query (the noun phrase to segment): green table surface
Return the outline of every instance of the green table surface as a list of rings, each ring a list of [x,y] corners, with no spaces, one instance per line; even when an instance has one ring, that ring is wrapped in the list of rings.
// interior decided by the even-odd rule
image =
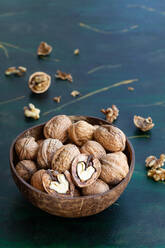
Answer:
[[[0,247],[23,248],[41,247],[46,248],[71,248],[91,247],[102,248],[133,247],[145,248],[149,247],[160,248],[165,248],[165,183],[157,183],[147,178],[144,162],[146,157],[152,154],[158,156],[165,151],[165,46],[165,2],[161,0],[76,0],[46,0],[33,1],[17,0],[0,0],[0,156],[1,160],[0,165]],[[120,114],[115,124],[124,131],[131,141],[135,149],[136,159],[135,171],[130,183],[118,201],[106,210],[97,215],[80,219],[66,219],[50,215],[32,206],[19,192],[11,176],[9,165],[9,150],[12,140],[22,131],[29,127],[46,121],[56,114],[81,115],[88,115],[105,118],[99,110],[112,104],[116,104],[120,110]],[[52,76],[52,83],[50,88],[46,93],[39,95],[32,94],[28,88],[27,82],[30,74],[37,71],[44,71]],[[133,118],[135,114],[153,118],[155,126],[151,131],[144,134],[136,129],[133,123]],[[41,109],[41,117],[37,121],[24,118],[23,109],[30,101]],[[36,50],[41,40],[48,42],[54,47],[51,56],[44,59],[37,59]],[[5,77],[4,72],[9,66],[20,66],[28,67],[25,77]],[[73,83],[55,80],[54,75],[57,69],[71,73],[74,79]],[[72,90],[79,90],[82,95],[74,99],[70,94]],[[61,95],[62,99],[60,104],[55,103],[52,98]],[[80,53],[77,57],[73,53],[76,48],[80,48]],[[128,86],[135,87],[133,92],[128,91]]]

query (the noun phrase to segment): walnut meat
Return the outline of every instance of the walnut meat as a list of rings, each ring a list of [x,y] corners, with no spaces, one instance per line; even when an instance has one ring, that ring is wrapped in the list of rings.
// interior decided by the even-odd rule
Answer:
[[[106,155],[102,157],[100,161],[102,165],[102,169],[101,171],[100,178],[105,182],[111,185],[114,185],[120,182],[126,176],[129,171],[129,168],[126,155],[122,152],[118,152],[114,153],[111,153]]]
[[[49,138],[49,139],[44,140],[39,147],[37,158],[37,162],[41,169],[42,168],[50,168],[51,164],[52,158],[54,154],[59,148],[63,146],[62,142],[57,139],[53,139]]]
[[[20,160],[34,160],[36,158],[39,146],[35,140],[34,137],[24,137],[26,138],[21,138],[18,140],[17,141],[15,145],[15,149],[18,156]]]
[[[37,189],[42,191],[45,192],[45,190],[43,186],[42,177],[45,172],[45,171],[46,170],[42,169],[40,170],[39,170],[33,174],[32,178],[31,179],[31,185]]]
[[[140,129],[140,130],[144,132],[149,130],[153,128],[155,124],[152,122],[152,118],[150,117],[146,118],[146,119],[142,117],[138,116],[135,115],[134,118],[134,123],[136,127]]]
[[[72,124],[71,120],[65,115],[58,115],[49,120],[44,127],[44,136],[47,138],[51,138],[58,139],[62,142],[64,142],[66,141],[68,137],[68,132],[67,134],[68,129]]]
[[[152,178],[156,181],[164,181],[165,179],[165,169],[163,168],[156,168],[158,169],[153,168],[149,170],[148,171],[147,173],[148,177]]]
[[[165,154],[161,154],[159,159],[158,159],[154,156],[152,156],[152,155],[146,158],[145,163],[147,164],[145,164],[147,168],[149,168],[156,169],[164,166],[165,158]]]
[[[47,91],[51,84],[51,77],[47,74],[43,72],[36,72],[32,74],[29,78],[29,80],[28,85],[31,91],[38,94],[43,93],[46,91]]]
[[[76,185],[81,188],[84,187],[86,187],[90,185],[97,180],[101,172],[101,165],[98,159],[93,157],[92,155],[79,154],[79,155],[75,157],[72,163],[71,170],[73,179]]]
[[[87,141],[80,149],[80,152],[88,155],[92,155],[97,158],[99,159],[104,155],[106,155],[106,152],[102,145],[101,146],[98,142],[91,140]]]
[[[68,144],[61,147],[61,148],[57,150],[52,159],[52,161],[51,166],[53,170],[57,170],[59,172],[65,172],[65,171],[70,169],[72,162],[75,157],[80,154],[80,152],[76,145],[70,144]]]
[[[111,123],[113,123],[114,120],[116,120],[119,114],[119,110],[116,105],[112,105],[112,107],[105,109],[103,109],[100,111],[106,115],[106,120]]]
[[[16,166],[16,170],[20,177],[21,176],[25,181],[29,181],[31,178],[31,177],[37,170],[36,164],[33,161],[29,160],[23,160],[19,162],[18,163]]]
[[[126,137],[124,133],[118,128],[111,125],[105,125],[98,127],[94,132],[94,139],[98,142],[106,149],[109,151],[113,152],[122,151],[125,149],[126,141]]]
[[[86,187],[82,188],[82,194],[86,196],[89,195],[101,194],[109,190],[109,186],[103,181],[99,179],[97,179],[94,183]]]
[[[69,127],[68,132],[70,140],[74,142],[76,145],[81,146],[87,142],[85,141],[91,140],[93,138],[94,126],[85,121],[81,120],[73,124]]]

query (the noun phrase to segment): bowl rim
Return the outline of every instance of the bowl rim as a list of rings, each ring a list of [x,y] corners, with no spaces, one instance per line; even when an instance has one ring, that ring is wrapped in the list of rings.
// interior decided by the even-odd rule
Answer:
[[[131,174],[131,177],[134,169],[135,161],[135,152],[131,142],[128,139],[126,135],[126,144],[129,145],[130,149],[132,153],[132,158],[131,162],[129,166],[129,171],[124,179],[123,179],[115,186],[107,191],[106,192],[93,195],[85,196],[79,196],[73,197],[69,196],[65,197],[58,195],[51,195],[45,192],[43,192],[37,189],[27,182],[20,176],[19,175],[16,170],[13,161],[13,154],[15,147],[14,149],[15,144],[19,137],[25,134],[26,132],[38,127],[44,126],[47,122],[43,122],[43,123],[33,126],[25,130],[16,136],[16,137],[13,141],[10,147],[10,168],[15,175],[21,182],[22,183],[31,190],[44,196],[49,197],[53,199],[56,198],[56,199],[60,199],[75,200],[79,199],[83,200],[84,199],[88,199],[106,195],[107,194],[115,190],[116,189],[128,179]],[[110,123],[103,119],[91,116],[79,115],[66,115],[69,117],[75,116],[78,117],[84,117],[97,120],[98,121],[102,121],[108,125],[115,126],[115,125],[110,124]],[[52,118],[55,117],[54,115]]]

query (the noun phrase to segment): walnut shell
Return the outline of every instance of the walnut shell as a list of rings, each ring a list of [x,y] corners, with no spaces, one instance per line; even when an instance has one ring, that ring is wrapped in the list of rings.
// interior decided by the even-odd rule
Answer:
[[[102,145],[95,141],[90,140],[88,141],[80,148],[80,152],[88,155],[92,155],[97,158],[99,159],[104,155],[106,155],[106,152]]]
[[[72,163],[71,170],[72,176],[75,183],[78,187],[83,188],[81,187],[86,187],[94,183],[100,175],[101,171],[101,166],[100,162],[97,158],[93,158],[93,156],[89,155],[90,156],[83,154],[78,154],[74,159]],[[78,165],[82,166],[81,165],[83,162],[83,167],[78,170]]]
[[[45,171],[46,170],[43,169],[39,170],[33,174],[32,178],[31,179],[31,185],[37,189],[42,191],[45,192],[45,190],[43,186],[42,179],[42,177],[45,172]]]
[[[65,142],[67,140],[68,136],[67,130],[72,124],[71,120],[65,115],[58,115],[49,120],[44,127],[43,133],[44,131],[44,136],[47,138],[51,138],[58,139],[62,142]]]
[[[82,194],[86,196],[89,195],[93,195],[103,193],[109,190],[109,188],[108,184],[107,184],[103,181],[99,179],[97,179],[94,183],[89,186],[82,188]]]
[[[122,151],[125,149],[126,141],[126,137],[124,133],[118,128],[111,125],[103,125],[96,129],[94,133],[94,139],[102,145],[103,147],[109,151],[114,152]]]
[[[63,146],[62,142],[57,139],[52,139],[50,138],[45,140],[40,144],[37,157],[37,162],[40,168],[50,168],[51,166],[51,164],[52,158],[54,154],[57,150]]]
[[[43,186],[46,192],[51,195],[60,195],[65,197],[70,196],[74,197],[74,193],[75,187],[72,181],[71,175],[70,175],[69,171],[65,171],[64,173],[60,173],[56,171],[50,170],[46,170],[42,177]],[[58,176],[63,177],[64,182],[68,183],[67,184],[67,187],[62,181],[61,182],[59,177],[58,179]],[[57,183],[58,184],[54,186],[53,183]],[[59,193],[58,191],[59,189]],[[55,187],[57,188],[54,188]]]
[[[16,143],[15,144],[15,149],[18,156],[20,160],[34,160],[36,158],[39,146],[35,140],[35,138],[33,137],[24,137],[26,138],[22,138],[18,139]]]
[[[114,153],[111,153],[106,155],[102,157],[100,161],[102,165],[102,169],[101,171],[100,178],[107,183],[111,185],[114,185],[120,182],[127,174],[129,172],[129,168],[126,155],[122,152],[118,152]]]
[[[15,168],[16,168],[16,170],[20,177],[21,176],[25,181],[29,181],[31,178],[31,177],[37,170],[36,164],[33,161],[29,160],[23,160],[19,162],[18,162]]]
[[[87,141],[92,139],[93,137],[93,133],[95,129],[94,126],[85,121],[81,120],[75,123],[74,123],[69,127],[68,132],[70,140],[74,142],[76,145],[81,146]]]
[[[36,72],[32,74],[29,78],[28,85],[30,90],[35,93],[40,94],[45,92],[46,91],[47,91],[51,84],[51,77],[47,74],[43,72]]]
[[[75,157],[80,154],[80,152],[76,145],[72,144],[67,144],[58,149],[54,155],[52,159],[52,161],[51,166],[53,170],[57,170],[59,172],[65,172],[65,171],[70,169],[72,162]]]

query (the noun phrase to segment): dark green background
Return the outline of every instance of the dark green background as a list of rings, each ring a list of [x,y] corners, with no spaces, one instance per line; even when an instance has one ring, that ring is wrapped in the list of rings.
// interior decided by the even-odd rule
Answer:
[[[144,163],[145,158],[152,154],[158,156],[164,152],[165,140],[165,69],[165,2],[161,0],[76,0],[46,0],[33,1],[17,0],[0,0],[0,7],[0,140],[1,174],[0,183],[0,247],[25,248],[39,247],[48,248],[93,247],[100,248],[135,247],[143,248],[150,247],[165,248],[165,183],[157,183],[147,178]],[[56,114],[103,116],[100,112],[101,108],[109,106],[116,103],[120,110],[120,115],[115,124],[121,128],[131,139],[136,153],[136,167],[131,181],[126,190],[115,204],[103,212],[95,216],[81,219],[65,219],[49,215],[34,207],[23,198],[16,187],[11,177],[9,166],[9,148],[13,139],[23,130],[36,124],[42,123]],[[53,77],[51,87],[45,94],[35,95],[30,92],[27,85],[29,75],[36,71],[45,71]],[[155,123],[153,130],[145,135],[137,131],[133,124],[133,114],[152,117]],[[38,121],[25,119],[23,113],[23,107],[31,102],[41,109],[41,117]],[[53,51],[50,57],[43,59],[38,59],[36,55],[36,48],[42,39],[53,46]],[[4,71],[10,66],[20,66],[26,66],[28,70],[24,77],[4,77]],[[54,75],[57,69],[72,73],[74,83],[54,80]],[[120,85],[97,93],[95,91],[122,81],[139,79],[129,85]],[[82,98],[73,99],[70,95],[71,90],[80,90]],[[63,96],[60,104],[53,102],[52,98],[59,95]],[[72,53],[75,48],[80,48],[80,55],[76,56]],[[133,92],[128,91],[128,86],[136,88]],[[91,91],[93,95],[88,95]]]

